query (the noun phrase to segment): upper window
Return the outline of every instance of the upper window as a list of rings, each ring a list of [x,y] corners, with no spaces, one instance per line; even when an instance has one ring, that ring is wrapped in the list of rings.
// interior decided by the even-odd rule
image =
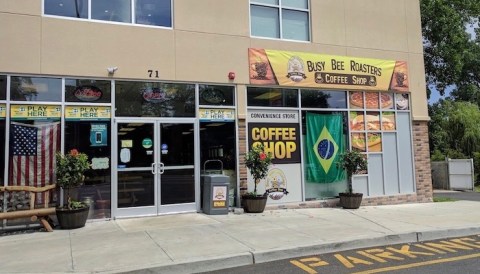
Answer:
[[[234,95],[235,91],[234,87],[230,86],[203,85],[199,85],[199,89],[200,95],[199,101],[200,105],[206,105],[229,106],[235,106],[235,100]]]
[[[75,79],[65,79],[65,101],[70,102],[76,102],[99,103],[110,103],[111,93],[111,82],[106,80]]]
[[[117,22],[157,26],[168,27],[172,27],[172,0],[44,0],[44,14],[52,15],[81,18]],[[90,6],[90,15],[89,13]]]
[[[284,39],[290,40],[309,41],[310,39],[309,20],[309,7],[308,0],[250,0],[251,22],[251,35],[253,36]]]
[[[301,103],[303,108],[347,108],[346,93],[345,91],[337,91],[315,90],[301,90]]]
[[[142,82],[116,81],[115,86],[116,102],[115,100],[116,110],[116,116],[145,117],[195,117],[195,85],[189,84],[157,83],[159,82]]]
[[[44,14],[63,16],[69,17],[84,18],[88,18],[88,4],[89,0],[44,0]]]
[[[62,98],[62,80],[59,78],[33,77],[29,77],[11,76],[10,96],[12,101],[42,101],[61,102]]]
[[[253,87],[249,87],[247,90],[247,105],[250,106],[273,107],[298,107],[298,90],[294,89],[269,88]]]

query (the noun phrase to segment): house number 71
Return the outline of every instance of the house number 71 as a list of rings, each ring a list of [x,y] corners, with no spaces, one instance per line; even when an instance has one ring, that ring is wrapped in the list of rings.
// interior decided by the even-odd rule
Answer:
[[[159,71],[157,70],[148,70],[149,77],[151,78],[155,77],[153,78],[159,78]]]

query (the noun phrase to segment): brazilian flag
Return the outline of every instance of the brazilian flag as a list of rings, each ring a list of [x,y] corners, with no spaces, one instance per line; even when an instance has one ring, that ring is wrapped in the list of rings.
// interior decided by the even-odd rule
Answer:
[[[306,119],[306,156],[307,160],[306,179],[311,182],[322,183],[331,183],[343,180],[345,176],[343,169],[339,169],[336,164],[339,155],[344,152],[343,120],[341,114],[330,114],[326,115],[310,113],[307,112]]]

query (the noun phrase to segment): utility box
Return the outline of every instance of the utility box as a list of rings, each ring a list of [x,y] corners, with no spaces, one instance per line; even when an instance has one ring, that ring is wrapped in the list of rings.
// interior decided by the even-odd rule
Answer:
[[[228,214],[229,206],[229,176],[217,174],[211,174],[207,175],[202,175],[203,199],[202,197],[203,207],[203,213],[210,215],[215,215]]]

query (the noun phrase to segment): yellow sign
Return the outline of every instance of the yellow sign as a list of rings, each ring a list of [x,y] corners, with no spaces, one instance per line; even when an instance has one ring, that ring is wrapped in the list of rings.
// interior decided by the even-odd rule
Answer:
[[[330,88],[354,90],[396,91],[403,92],[409,91],[408,71],[407,63],[403,61],[385,60],[328,55],[299,52],[292,52],[262,49],[255,49],[249,48],[249,66],[250,84],[259,85],[274,85],[300,87],[321,88]]]
[[[0,118],[5,118],[6,116],[6,104],[0,104]]]
[[[201,121],[234,121],[235,119],[235,110],[233,109],[224,109],[210,108],[208,109],[199,109],[199,116]]]
[[[38,119],[57,118],[61,118],[61,106],[43,105],[11,105],[11,119]]]
[[[111,117],[111,108],[109,107],[95,106],[66,106],[65,111],[65,118],[69,120],[74,120],[95,119],[110,119]]]
[[[224,201],[214,201],[213,203],[213,207],[224,207],[226,206],[226,202]]]

